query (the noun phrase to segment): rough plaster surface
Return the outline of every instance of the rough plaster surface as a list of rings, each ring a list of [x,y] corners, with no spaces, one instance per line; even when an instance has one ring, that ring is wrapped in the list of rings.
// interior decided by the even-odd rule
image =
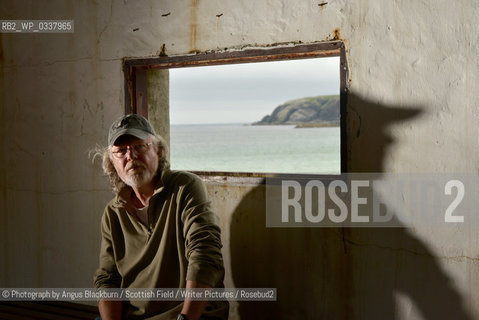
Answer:
[[[148,82],[147,87],[154,89],[148,91],[148,118],[154,128],[156,133],[162,136],[169,144],[170,138],[170,128],[169,105],[169,70],[152,70],[148,72]]]
[[[263,0],[259,1],[184,0],[180,1],[50,1],[48,5],[33,1],[1,1],[0,12],[1,19],[75,19],[75,33],[59,35],[37,34],[0,34],[0,223],[0,287],[70,286],[88,287],[97,262],[99,221],[103,206],[111,196],[106,182],[88,158],[87,151],[98,143],[105,143],[108,125],[124,111],[122,58],[158,56],[164,43],[168,55],[274,45],[278,43],[307,43],[331,39],[337,27],[348,51],[350,78],[348,109],[348,158],[350,171],[431,172],[477,173],[479,169],[478,148],[478,73],[479,3],[473,0],[447,1],[417,1],[331,0],[319,7],[320,1]],[[465,226],[443,229],[419,227],[407,231],[321,230],[286,231],[265,229],[259,226],[262,202],[261,191],[254,187],[210,185],[211,199],[221,218],[228,285],[274,285],[287,292],[275,310],[287,318],[317,318],[318,313],[326,318],[361,319],[368,318],[435,319],[449,312],[457,315],[456,319],[479,318],[478,230]],[[233,305],[232,314],[247,317],[254,307]],[[437,298],[437,315],[430,302],[415,292]]]

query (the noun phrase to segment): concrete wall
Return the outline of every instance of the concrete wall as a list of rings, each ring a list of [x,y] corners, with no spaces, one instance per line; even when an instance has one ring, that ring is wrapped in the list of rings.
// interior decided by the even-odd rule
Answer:
[[[104,204],[112,195],[105,180],[88,157],[88,149],[106,141],[107,129],[112,120],[124,112],[123,57],[156,57],[164,44],[167,56],[293,42],[315,42],[331,39],[336,27],[347,46],[351,84],[348,100],[348,150],[349,170],[353,172],[381,171],[396,172],[456,172],[476,174],[479,169],[477,141],[479,113],[475,104],[479,100],[478,73],[479,3],[473,0],[445,1],[416,1],[332,0],[320,6],[321,1],[262,0],[102,1],[20,1],[0,2],[0,18],[5,19],[75,19],[74,34],[0,34],[0,287],[90,287],[99,248],[99,222]],[[233,304],[232,315],[244,319],[265,318],[392,319],[479,319],[479,242],[476,229],[464,225],[444,228],[416,226],[412,229],[265,229],[264,224],[264,189],[260,186],[210,182],[208,187],[223,227],[228,286],[247,287],[278,287],[279,300],[276,304],[254,303]],[[149,80],[162,82],[166,74]],[[162,97],[152,97],[150,103],[162,101]]]

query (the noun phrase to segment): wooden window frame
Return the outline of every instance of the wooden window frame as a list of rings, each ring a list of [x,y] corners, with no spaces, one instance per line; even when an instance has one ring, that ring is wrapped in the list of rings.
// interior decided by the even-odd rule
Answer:
[[[148,99],[147,70],[202,66],[236,64],[258,62],[293,60],[300,59],[340,56],[340,140],[341,173],[347,173],[347,123],[346,118],[347,112],[347,99],[349,76],[345,45],[342,41],[331,41],[310,44],[290,45],[233,51],[207,53],[177,56],[162,56],[153,58],[125,59],[123,65],[125,81],[125,114],[138,113],[148,118]],[[254,180],[272,176],[286,176],[294,174],[277,174],[259,173],[195,171],[194,172],[213,181],[234,180],[238,182],[243,177],[248,177]],[[317,174],[317,177],[326,176]],[[293,175],[297,177],[298,173]]]

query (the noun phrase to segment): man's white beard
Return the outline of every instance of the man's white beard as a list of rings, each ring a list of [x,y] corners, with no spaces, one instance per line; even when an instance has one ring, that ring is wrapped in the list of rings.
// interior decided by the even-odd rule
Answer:
[[[140,187],[150,182],[153,177],[151,175],[147,170],[139,170],[139,172],[135,172],[132,174],[126,176],[124,180],[124,183],[131,187],[139,188]]]

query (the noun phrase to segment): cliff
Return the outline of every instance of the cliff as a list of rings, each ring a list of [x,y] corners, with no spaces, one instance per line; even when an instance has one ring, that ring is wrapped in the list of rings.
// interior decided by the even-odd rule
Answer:
[[[267,115],[260,121],[253,123],[253,125],[296,125],[299,127],[305,127],[324,126],[339,125],[340,121],[340,99],[338,94],[333,96],[322,96],[310,97],[289,101],[275,108],[271,115]]]

